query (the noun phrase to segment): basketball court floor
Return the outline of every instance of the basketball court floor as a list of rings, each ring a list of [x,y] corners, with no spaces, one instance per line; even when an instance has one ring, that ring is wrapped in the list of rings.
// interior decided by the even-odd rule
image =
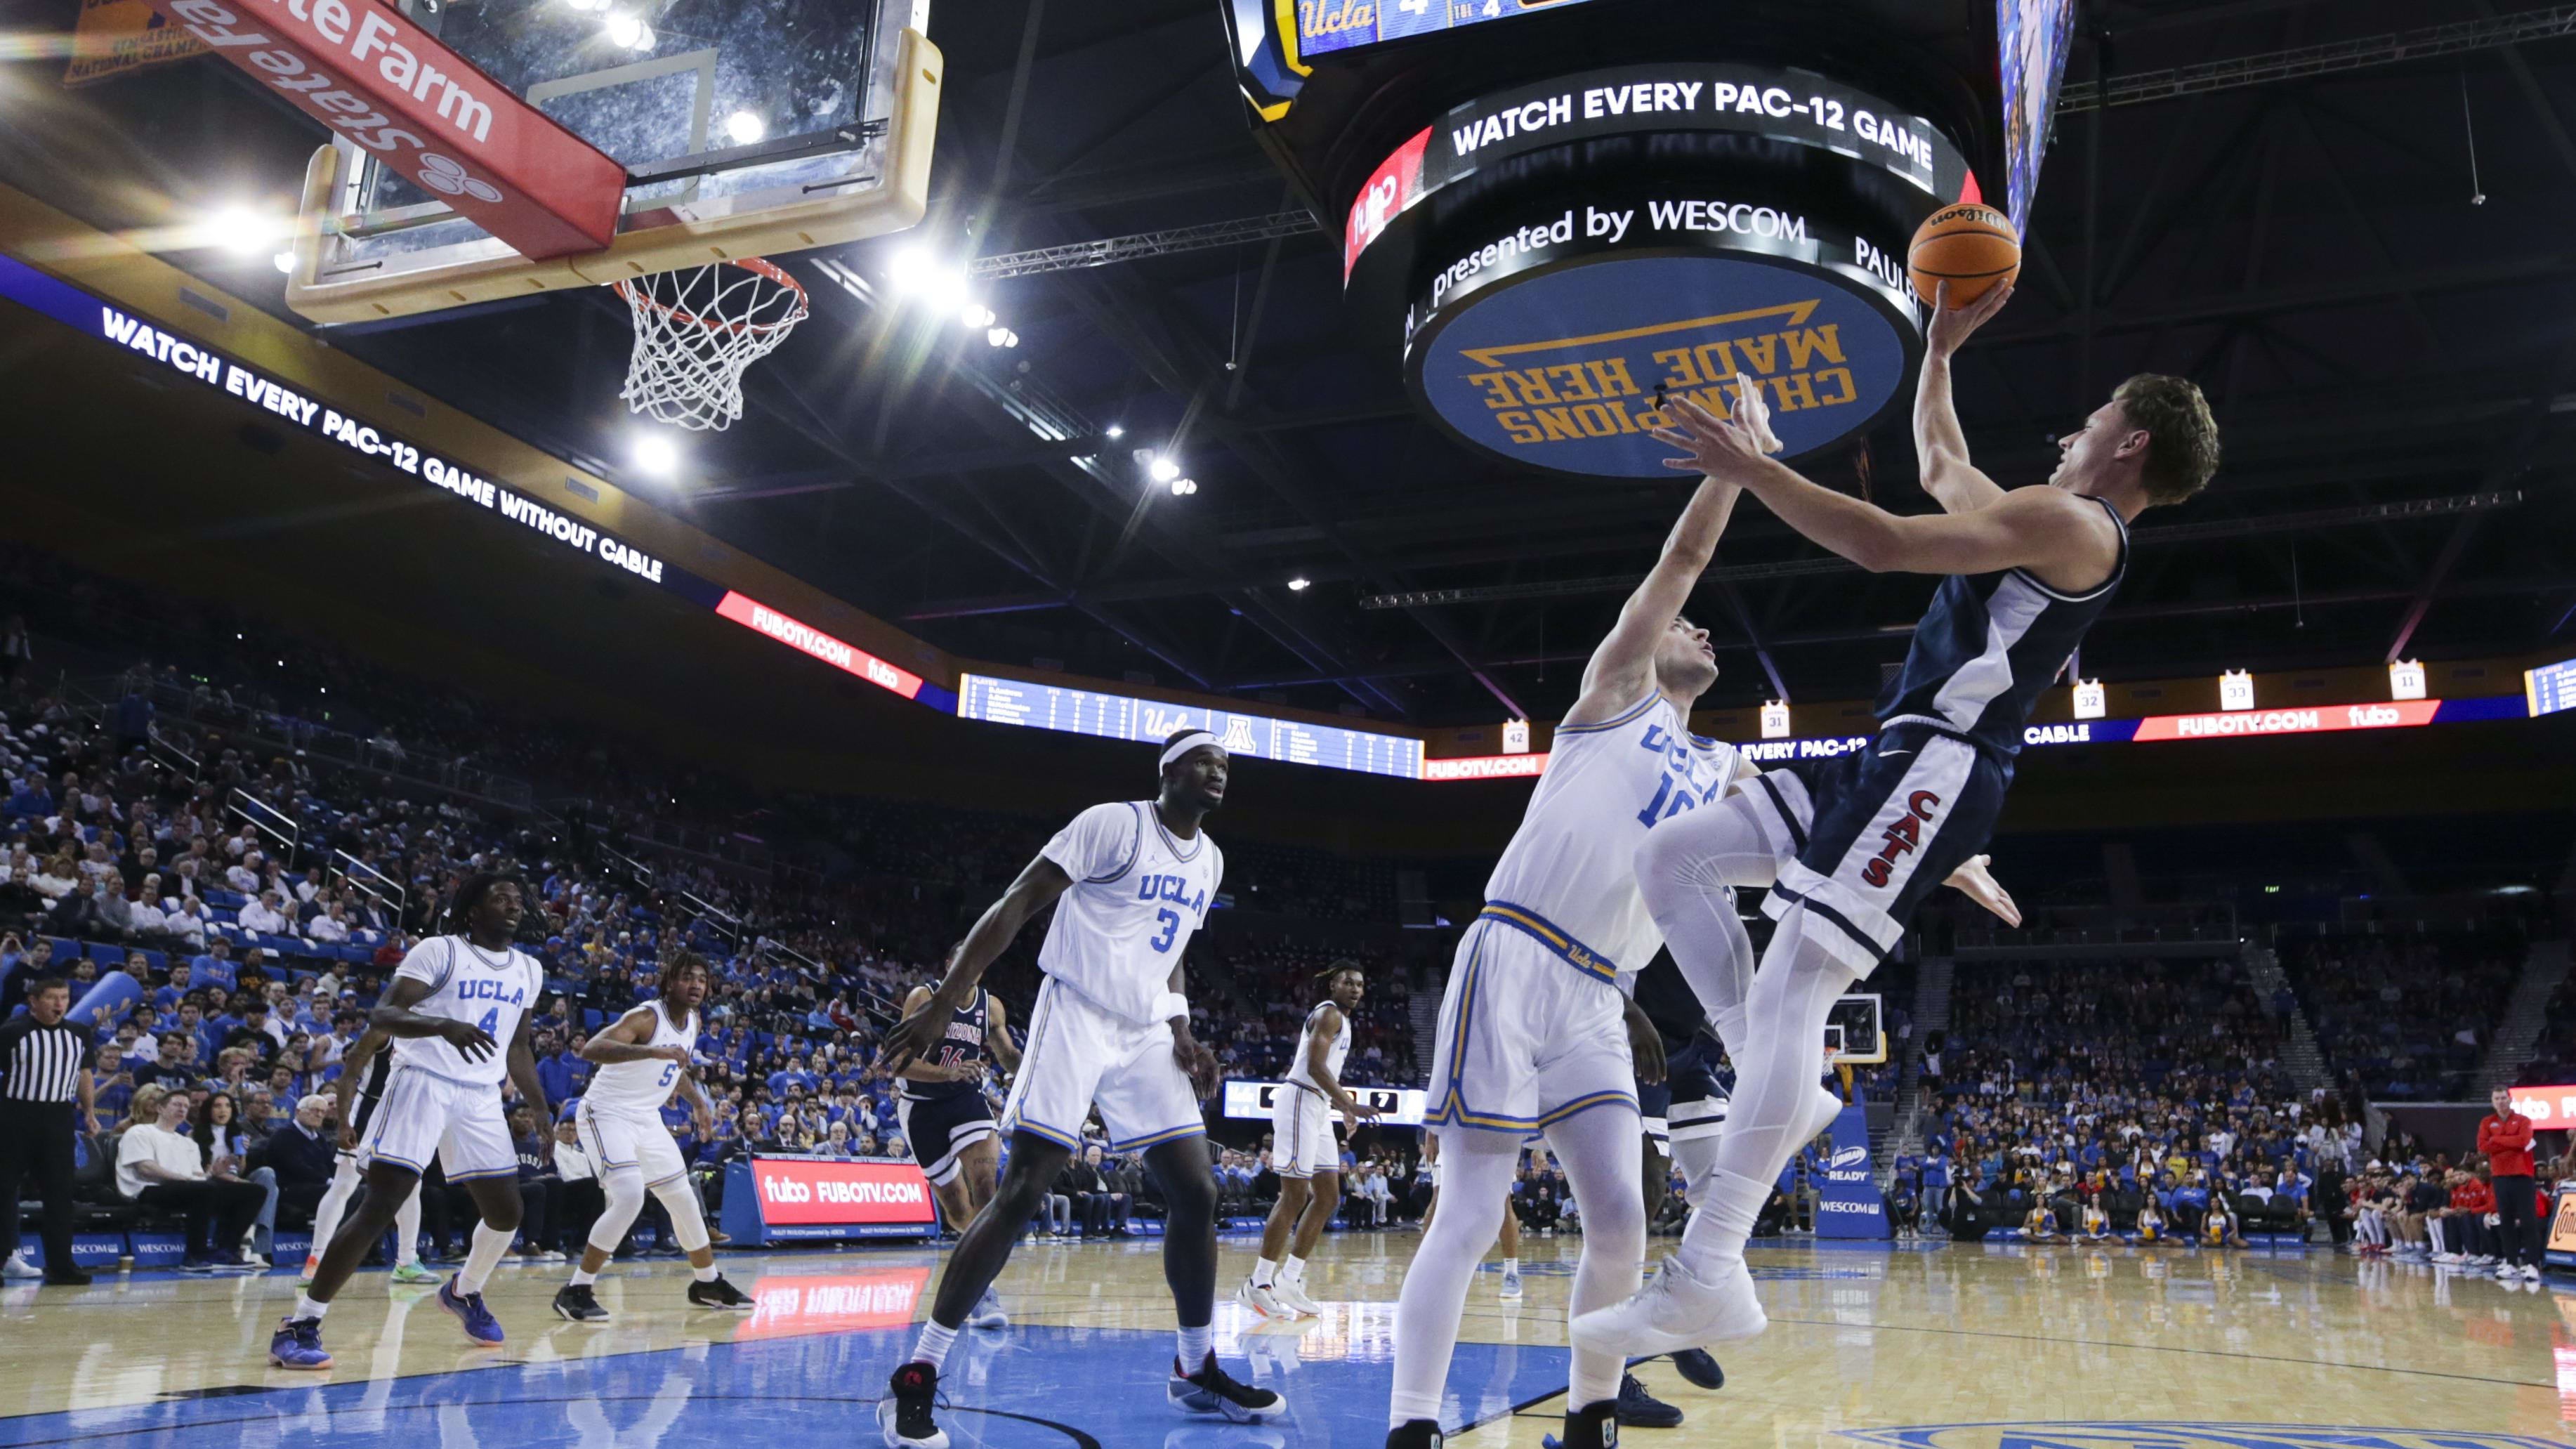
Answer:
[[[1629,1444],[1995,1449],[2473,1449],[2566,1444],[2576,1437],[2576,1296],[2331,1255],[1961,1247],[1901,1250],[1796,1246],[1755,1250],[1772,1332],[1723,1356],[1728,1386],[1704,1394],[1657,1361],[1637,1371],[1690,1418],[1679,1431],[1627,1431]],[[503,1268],[489,1296],[510,1337],[500,1349],[473,1348],[426,1290],[390,1290],[381,1272],[356,1279],[328,1321],[335,1370],[310,1376],[266,1367],[266,1335],[294,1292],[291,1275],[211,1280],[146,1273],[80,1290],[13,1288],[0,1299],[0,1446],[435,1445],[439,1449],[866,1446],[877,1442],[872,1406],[927,1304],[936,1256],[908,1250],[727,1256],[726,1273],[760,1301],[748,1316],[688,1310],[681,1264],[617,1265],[599,1284],[611,1324],[569,1325],[546,1310],[559,1268]],[[1015,1325],[963,1340],[949,1366],[947,1427],[959,1446],[1372,1449],[1383,1441],[1396,1292],[1416,1238],[1403,1233],[1331,1237],[1308,1271],[1323,1319],[1271,1325],[1221,1301],[1216,1344],[1235,1372],[1285,1393],[1289,1415],[1257,1428],[1181,1420],[1162,1399],[1170,1319],[1155,1242],[1022,1247],[1000,1285]],[[1536,1449],[1564,1407],[1563,1307],[1578,1239],[1531,1240],[1524,1302],[1500,1303],[1496,1272],[1479,1277],[1450,1383],[1455,1446]],[[1224,1254],[1229,1287],[1251,1264],[1239,1238]]]

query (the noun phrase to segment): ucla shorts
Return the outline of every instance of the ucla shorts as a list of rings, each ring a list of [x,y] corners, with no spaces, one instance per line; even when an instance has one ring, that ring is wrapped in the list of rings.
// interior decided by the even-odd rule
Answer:
[[[518,1160],[503,1110],[499,1085],[462,1082],[417,1067],[397,1065],[359,1143],[360,1160],[394,1163],[419,1174],[436,1154],[450,1182],[517,1174]]]
[[[1110,1151],[1129,1152],[1205,1131],[1195,1089],[1173,1055],[1174,1038],[1168,1021],[1140,1024],[1112,1013],[1054,976],[1041,985],[1031,1017],[1022,1061],[1004,1110],[1003,1131],[1028,1133],[1077,1150],[1087,1115],[1096,1107],[1111,1138]]]
[[[1744,784],[1776,857],[1783,861],[1762,909],[1776,921],[1802,906],[1816,926],[1809,936],[1864,979],[1895,950],[1917,905],[1988,842],[2012,775],[2010,760],[1958,737],[1916,724],[1885,728],[1865,749],[1830,759],[1792,761],[1760,774]]]
[[[609,1171],[639,1169],[647,1186],[657,1186],[685,1175],[686,1163],[674,1138],[657,1111],[645,1115],[608,1109],[595,1109],[586,1097],[576,1105],[574,1117],[579,1143],[603,1178]]]
[[[1460,943],[1441,1007],[1425,1124],[1526,1134],[1593,1108],[1613,1105],[1637,1112],[1624,998],[1601,958],[1526,908],[1494,902],[1470,927]]]
[[[1280,1178],[1308,1178],[1320,1173],[1340,1171],[1340,1161],[1333,1128],[1334,1111],[1329,1100],[1319,1092],[1289,1082],[1278,1089],[1272,1103],[1272,1167]]]

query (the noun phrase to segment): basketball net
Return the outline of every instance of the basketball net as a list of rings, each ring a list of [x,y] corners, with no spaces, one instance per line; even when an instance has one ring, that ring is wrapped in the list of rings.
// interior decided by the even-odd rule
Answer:
[[[696,430],[724,429],[743,414],[741,379],[748,366],[775,349],[808,314],[807,293],[791,275],[765,259],[748,258],[619,281],[614,287],[629,305],[635,333],[627,379],[621,396],[631,410],[665,423]]]

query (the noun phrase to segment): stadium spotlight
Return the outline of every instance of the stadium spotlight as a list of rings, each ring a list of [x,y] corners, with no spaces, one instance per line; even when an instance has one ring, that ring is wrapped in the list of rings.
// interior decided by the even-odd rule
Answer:
[[[295,266],[295,255],[292,249],[277,252],[272,260],[275,267],[280,273],[291,274]]]
[[[1311,581],[1304,576],[1296,576],[1287,581],[1287,588],[1293,592],[1303,592],[1311,586]]]
[[[631,451],[631,458],[636,467],[648,474],[659,477],[667,477],[676,472],[679,464],[679,450],[673,440],[658,433],[643,433],[636,438]]]
[[[961,323],[970,330],[991,328],[995,325],[996,315],[989,307],[979,302],[970,302],[961,310]]]
[[[640,17],[623,11],[610,11],[604,21],[604,31],[612,44],[631,51],[650,50],[656,42],[651,26]]]
[[[230,207],[215,213],[199,224],[197,245],[216,247],[239,256],[251,256],[270,248],[289,235],[289,224],[280,218],[262,214],[245,207]]]
[[[727,135],[736,145],[749,145],[763,140],[766,133],[765,123],[760,116],[748,111],[736,111],[727,118],[725,125]]]
[[[998,349],[1007,349],[1016,348],[1020,341],[1019,334],[1006,327],[996,326],[987,330],[986,339],[989,345]]]
[[[1196,493],[1199,486],[1194,480],[1186,477],[1175,477],[1169,484],[1170,492],[1175,496],[1188,496]]]
[[[1125,430],[1122,424],[1113,421],[1103,431],[1103,436],[1112,441],[1120,440],[1125,434]]]
[[[1169,483],[1179,480],[1182,476],[1179,465],[1167,457],[1157,455],[1151,458],[1147,466],[1149,474],[1155,481]]]

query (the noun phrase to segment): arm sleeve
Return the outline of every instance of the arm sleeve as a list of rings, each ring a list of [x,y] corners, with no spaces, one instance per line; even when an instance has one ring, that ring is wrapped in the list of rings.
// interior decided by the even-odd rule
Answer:
[[[1094,883],[1114,879],[1132,866],[1141,848],[1142,820],[1137,808],[1123,802],[1088,807],[1046,844],[1041,855],[1061,867],[1075,882]]]

